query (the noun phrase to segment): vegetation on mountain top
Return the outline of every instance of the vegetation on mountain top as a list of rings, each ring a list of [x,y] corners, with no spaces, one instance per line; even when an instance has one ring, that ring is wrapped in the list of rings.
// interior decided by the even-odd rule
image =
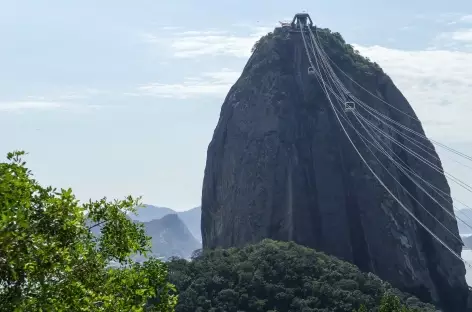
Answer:
[[[241,311],[252,312],[261,311],[313,312],[370,311],[389,312],[436,311],[433,306],[421,302],[417,299],[395,289],[371,273],[363,273],[353,265],[338,259],[292,243],[277,242],[270,240],[265,240],[259,243],[242,248],[220,249],[205,251],[190,261],[174,259],[168,263],[170,281],[177,287],[179,294],[179,301],[176,307],[176,312],[236,312]]]
[[[362,74],[362,80],[366,80],[365,75],[369,76],[373,76],[379,73],[383,73],[383,71],[376,62],[372,62],[369,58],[362,56],[358,50],[350,44],[346,43],[341,34],[337,32],[333,32],[327,28],[317,28],[312,30],[316,39],[323,49],[336,65],[342,68],[349,68],[349,73],[353,79]],[[263,51],[265,46],[271,48],[275,47],[268,43],[275,43],[275,45],[291,39],[294,33],[282,31],[278,32],[270,32],[266,35],[262,36],[254,45],[251,51],[255,53],[258,49]],[[309,36],[306,32],[306,39],[307,41]],[[296,32],[295,35],[299,36]]]
[[[155,259],[151,259],[141,264],[133,262],[130,257],[133,253],[145,253],[149,248],[149,241],[140,225],[135,224],[125,216],[138,205],[138,201],[131,197],[111,202],[105,199],[80,205],[70,189],[59,191],[50,187],[43,187],[35,180],[22,159],[23,152],[8,153],[8,161],[0,164],[0,311],[145,311],[173,312],[177,299],[173,292],[173,286],[167,280],[167,269],[165,264]],[[99,238],[90,231],[97,225],[102,225],[102,234]],[[119,263],[120,268],[113,268],[108,265],[112,262]],[[149,297],[155,297],[152,308],[148,303]],[[91,226],[86,222],[87,218],[93,222]]]

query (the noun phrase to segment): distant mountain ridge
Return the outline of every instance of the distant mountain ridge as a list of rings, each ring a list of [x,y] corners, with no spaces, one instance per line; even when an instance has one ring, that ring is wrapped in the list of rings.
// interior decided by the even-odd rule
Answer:
[[[143,222],[144,228],[147,235],[151,237],[151,249],[152,255],[166,259],[173,257],[185,258],[188,259],[194,251],[201,248],[201,244],[192,234],[185,224],[177,214],[168,214],[159,219],[152,220],[148,222]]]
[[[472,234],[472,230],[468,225],[472,227],[472,210],[470,209],[462,209],[455,212],[456,216],[461,219],[460,221],[458,218],[457,223],[460,235],[461,234]],[[469,225],[465,224],[461,221],[462,220]]]
[[[192,233],[187,226],[178,215],[173,210],[164,208],[165,209],[157,209],[147,216],[156,217],[158,217],[149,221],[144,221],[147,217],[140,214],[140,220],[134,215],[128,215],[129,219],[136,223],[142,223],[144,227],[147,236],[151,237],[151,251],[150,256],[166,260],[172,257],[176,257],[188,259],[194,251],[201,248],[201,243]],[[103,225],[90,228],[92,232],[95,236],[100,236]],[[144,257],[140,255],[133,255],[135,261],[145,261]],[[183,213],[184,218],[189,219],[196,212]],[[91,227],[93,225],[89,220],[87,225]]]
[[[160,219],[166,215],[175,214],[181,219],[195,238],[201,243],[201,230],[200,226],[201,212],[201,207],[197,207],[184,211],[176,211],[170,208],[150,205],[145,204],[137,209],[137,215],[133,214],[129,216],[131,219],[142,222],[149,222],[158,219]]]
[[[464,242],[464,249],[472,249],[472,236],[464,236],[466,237],[462,237],[462,241]]]
[[[201,208],[200,206],[184,211],[179,212],[167,207],[163,207],[151,205],[143,205],[143,207],[138,209],[138,215],[130,215],[130,218],[136,221],[145,222],[150,222],[154,220],[160,219],[167,215],[177,215],[186,226],[195,239],[199,242],[201,248],[201,230],[200,226],[201,218]],[[456,212],[457,216],[468,223],[472,225],[472,215],[472,210],[465,209],[458,212]],[[472,234],[472,229],[471,229],[459,220],[457,222],[460,234]],[[469,238],[463,237],[462,239],[467,249],[472,249],[472,236],[468,237]]]

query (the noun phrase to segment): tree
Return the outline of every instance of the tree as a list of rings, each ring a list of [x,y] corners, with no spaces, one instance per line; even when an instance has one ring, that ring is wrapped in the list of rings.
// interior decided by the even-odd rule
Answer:
[[[400,298],[396,296],[393,294],[386,292],[381,299],[379,310],[379,312],[411,312],[418,311],[420,310],[416,310],[408,308],[404,305],[401,303]],[[366,309],[365,305],[361,305],[359,309],[354,312],[367,312],[367,307]]]
[[[149,249],[149,238],[145,236],[142,225],[135,224],[127,217],[127,213],[134,212],[140,201],[129,196],[123,200],[109,201],[105,198],[80,205],[70,189],[57,190],[51,187],[43,187],[35,180],[22,159],[24,152],[14,152],[7,155],[8,162],[0,163],[0,311],[146,311],[172,312],[177,301],[173,286],[167,280],[167,266],[154,258],[140,264],[132,261],[131,255],[137,253],[145,254]],[[101,228],[101,235],[97,236],[91,232]]]
[[[414,311],[410,309],[405,306],[405,305],[401,304],[400,299],[396,296],[392,294],[389,293],[385,293],[381,301],[379,312],[412,312]]]

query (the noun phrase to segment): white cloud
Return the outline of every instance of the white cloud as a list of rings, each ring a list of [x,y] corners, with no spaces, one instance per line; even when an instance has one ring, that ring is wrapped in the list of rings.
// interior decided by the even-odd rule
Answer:
[[[216,35],[223,35],[227,34],[227,31],[215,30],[197,31],[194,30],[190,31],[186,31],[175,34],[175,35],[180,36],[197,36]]]
[[[468,23],[472,23],[472,15],[465,15],[467,16],[462,16],[459,21],[461,22]]]
[[[252,27],[247,35],[236,34],[228,31],[216,30],[194,30],[175,33],[168,37],[164,37],[151,34],[143,34],[142,37],[145,41],[155,44],[161,44],[164,48],[168,48],[174,57],[181,58],[194,58],[206,55],[213,56],[223,55],[237,57],[241,57],[245,58],[251,55],[251,49],[256,41],[273,29],[269,27]]]
[[[442,32],[433,39],[433,45],[434,49],[443,49],[459,51],[463,50],[467,50],[472,51],[472,28],[463,28],[461,29],[457,29],[453,31]]]
[[[180,29],[183,27],[173,26],[165,26],[160,28],[163,30],[175,30]]]
[[[472,53],[449,51],[404,51],[375,46],[369,47],[355,46],[361,53],[379,64],[387,73],[407,98],[425,127],[427,132],[431,137],[459,141],[471,142],[472,123],[470,119],[472,115],[470,100],[472,96]]]
[[[72,88],[63,88],[55,90],[48,90],[46,95],[28,95],[24,97],[13,99],[0,99],[0,111],[6,111],[15,112],[33,110],[48,110],[59,109],[79,111],[90,109],[98,109],[97,105],[91,103],[96,96],[109,94],[109,92],[92,88],[83,88],[79,90],[68,90]]]
[[[434,38],[433,42],[435,47],[459,50],[464,49],[472,49],[472,28],[469,26],[466,27],[462,26],[462,28],[458,28],[454,30],[450,31],[446,31],[441,33]],[[448,22],[447,25],[468,24],[472,23],[472,15],[458,16],[456,15],[454,19]]]
[[[449,12],[445,13],[442,13],[438,15],[434,14],[435,15],[428,15],[430,16],[425,18],[427,19],[431,19],[433,20],[437,23],[443,24],[447,24],[451,22],[456,21],[461,17],[461,14],[457,13],[454,13]]]
[[[472,29],[465,29],[456,31],[450,33],[453,40],[465,42],[472,42]]]
[[[29,101],[8,101],[0,102],[0,111],[11,111],[34,110],[44,110],[55,109],[61,107],[61,103],[56,102],[44,101],[35,101],[31,100]]]
[[[136,92],[124,94],[131,96],[154,96],[158,97],[184,99],[205,96],[215,96],[224,97],[229,90],[231,86],[238,79],[240,72],[231,71],[227,69],[224,69],[219,72],[208,72],[196,77],[186,77],[182,83],[169,84],[163,83],[152,83],[145,85],[139,87]]]

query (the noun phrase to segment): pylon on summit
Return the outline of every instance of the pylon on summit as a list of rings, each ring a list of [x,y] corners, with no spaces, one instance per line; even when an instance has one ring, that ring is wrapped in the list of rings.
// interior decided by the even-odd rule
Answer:
[[[308,13],[296,13],[294,17],[291,24],[293,30],[300,30],[307,26],[312,27],[313,27],[313,22],[311,18]]]

